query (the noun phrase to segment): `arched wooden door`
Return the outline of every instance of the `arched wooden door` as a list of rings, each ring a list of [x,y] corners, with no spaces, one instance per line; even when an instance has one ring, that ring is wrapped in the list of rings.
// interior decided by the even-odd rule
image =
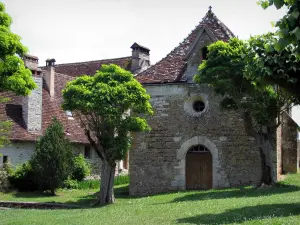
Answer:
[[[186,189],[189,190],[200,190],[211,189],[212,187],[212,156],[208,149],[201,145],[200,145],[192,147],[187,153],[186,158]]]

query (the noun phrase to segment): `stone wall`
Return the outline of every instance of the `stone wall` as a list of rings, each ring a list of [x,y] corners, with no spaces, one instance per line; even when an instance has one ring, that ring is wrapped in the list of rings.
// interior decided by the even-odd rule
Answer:
[[[155,112],[154,116],[148,119],[148,121],[153,130],[149,133],[136,133],[134,139],[133,148],[130,152],[130,195],[141,196],[175,190],[185,190],[185,159],[186,153],[190,147],[200,144],[208,148],[212,154],[213,162],[213,188],[231,187],[242,185],[255,184],[259,182],[261,177],[261,162],[258,148],[255,145],[255,140],[251,137],[247,135],[244,129],[244,122],[236,111],[226,111],[222,112],[219,107],[220,99],[206,86],[197,86],[193,84],[169,84],[165,85],[158,85],[146,86],[147,91],[151,96],[151,102]],[[204,112],[196,113],[193,109],[192,102],[200,98],[206,104]]]
[[[281,136],[282,152],[282,156],[281,154],[282,160],[282,173],[286,174],[287,173],[295,173],[298,171],[299,167],[299,162],[297,148],[297,137],[298,133],[297,129],[298,125],[295,122],[288,114],[284,112],[282,116],[282,127],[281,125],[282,132]]]
[[[2,167],[3,161],[3,157],[6,156],[8,157],[8,161],[14,166],[16,166],[29,160],[31,157],[35,148],[35,143],[31,142],[12,142],[11,145],[0,149],[0,153],[2,154],[0,157],[0,167]]]

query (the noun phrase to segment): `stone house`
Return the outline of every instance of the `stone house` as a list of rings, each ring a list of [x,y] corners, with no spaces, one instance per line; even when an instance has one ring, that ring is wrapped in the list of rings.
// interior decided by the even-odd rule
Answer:
[[[254,139],[245,132],[242,118],[236,111],[221,111],[219,107],[220,97],[214,94],[213,90],[206,85],[198,85],[193,82],[193,76],[197,71],[197,67],[206,56],[207,52],[206,46],[218,40],[228,41],[229,38],[234,37],[233,33],[209,10],[203,19],[189,35],[164,58],[150,67],[149,49],[136,43],[131,46],[132,55],[127,57],[94,61],[62,64],[56,64],[54,59],[46,60],[46,67],[38,67],[38,58],[33,56],[24,57],[25,64],[31,70],[38,87],[27,97],[16,96],[10,93],[1,93],[1,96],[11,97],[11,101],[4,105],[0,105],[0,117],[13,121],[13,127],[11,135],[12,145],[0,150],[3,155],[0,159],[0,164],[8,160],[15,165],[21,163],[29,159],[35,146],[35,141],[45,130],[54,115],[63,123],[67,135],[70,139],[74,146],[74,151],[83,153],[94,164],[94,172],[98,174],[99,166],[99,160],[95,152],[90,147],[79,122],[73,117],[71,112],[64,112],[60,107],[62,100],[61,91],[67,82],[82,74],[92,75],[104,64],[116,64],[134,73],[137,80],[141,82],[151,96],[151,101],[155,114],[148,121],[152,128],[152,132],[134,134],[134,142],[128,158],[119,164],[119,169],[128,168],[131,178],[129,190],[131,195],[140,196],[176,190],[218,188],[254,184],[260,180],[262,169],[259,152]],[[283,122],[277,133],[277,150],[272,153],[273,162],[277,167],[277,176],[283,173],[294,172],[298,171],[299,157],[297,153],[297,125],[286,112],[283,116]]]
[[[38,87],[27,97],[17,96],[8,92],[0,93],[1,97],[9,97],[10,101],[5,104],[0,104],[0,119],[9,120],[13,122],[11,134],[10,135],[11,145],[0,149],[0,167],[4,162],[9,162],[13,165],[17,165],[29,160],[35,148],[35,141],[43,134],[50,123],[53,117],[56,117],[64,126],[66,136],[68,137],[73,145],[75,154],[81,153],[91,162],[94,174],[99,174],[100,165],[98,156],[95,151],[91,148],[82,128],[80,127],[80,123],[72,116],[72,112],[66,112],[61,109],[62,97],[62,90],[65,86],[67,82],[82,74],[93,75],[102,64],[116,64],[126,69],[130,69],[131,61],[131,57],[75,63],[55,65],[55,59],[46,60],[46,67],[38,67],[38,58],[27,54],[23,59],[26,67],[30,69]],[[117,164],[119,170],[128,168],[128,159]]]

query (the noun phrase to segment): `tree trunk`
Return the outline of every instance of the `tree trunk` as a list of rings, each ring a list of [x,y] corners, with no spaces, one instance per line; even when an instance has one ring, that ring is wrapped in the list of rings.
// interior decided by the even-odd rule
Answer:
[[[254,128],[252,121],[252,119],[249,112],[248,111],[243,113],[244,125],[246,133],[251,136],[255,138],[256,141],[259,148],[260,154],[262,171],[260,183],[257,185],[260,186],[264,183],[268,185],[276,182],[277,181],[276,177],[277,171],[276,164],[275,166],[272,157],[274,153],[276,150],[276,138],[276,130],[271,131],[270,129],[268,133],[257,132]]]
[[[259,146],[261,160],[262,172],[261,181],[259,185],[261,186],[263,183],[268,185],[276,183],[277,179],[276,178],[276,166],[278,165],[274,165],[273,159],[273,155],[276,151],[276,143],[274,139],[268,135],[263,134],[259,134],[257,138],[260,148]]]
[[[115,200],[113,187],[114,183],[115,170],[116,166],[115,164],[111,165],[110,163],[105,160],[102,161],[101,175],[100,192],[98,200],[96,203],[97,204],[103,205],[106,204],[110,204],[114,203]]]

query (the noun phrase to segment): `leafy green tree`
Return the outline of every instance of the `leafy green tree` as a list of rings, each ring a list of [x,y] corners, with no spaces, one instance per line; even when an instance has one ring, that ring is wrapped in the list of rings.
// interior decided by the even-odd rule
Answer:
[[[220,41],[213,44],[208,47],[208,58],[199,67],[198,73],[194,78],[197,83],[203,83],[208,84],[214,88],[215,92],[223,96],[221,103],[221,107],[225,109],[238,110],[243,118],[246,132],[255,138],[260,151],[263,172],[261,181],[268,184],[276,181],[276,169],[272,161],[272,153],[276,148],[276,130],[280,122],[280,116],[283,110],[289,106],[289,95],[274,86],[262,82],[261,76],[261,70],[269,70],[261,62],[263,55],[259,55],[255,52],[261,43],[254,38],[249,42],[245,42],[234,38],[227,43]],[[253,71],[252,69],[257,67],[260,68]]]
[[[5,12],[5,8],[3,3],[0,3],[0,85],[0,92],[5,91],[11,91],[19,95],[27,95],[37,86],[32,78],[31,71],[25,68],[24,64],[21,58],[27,51],[27,48],[23,46],[20,40],[21,38],[17,35],[11,32],[10,28],[12,21],[11,17]]]
[[[50,190],[53,195],[55,194],[55,190],[62,185],[71,173],[73,161],[72,147],[69,141],[65,136],[64,130],[62,124],[55,118],[53,118],[52,122],[46,130],[45,135],[40,138],[36,144],[36,148],[31,160],[32,168],[35,175],[36,180],[40,190]]]
[[[276,42],[276,46],[278,49],[282,49],[291,44],[295,47],[298,54],[300,53],[300,1],[298,0],[259,0],[259,4],[265,9],[273,5],[278,9],[283,8],[281,7],[286,6],[288,9],[287,13],[278,21],[277,21],[275,25],[278,29],[279,40]]]
[[[102,162],[101,176],[100,193],[97,203],[102,204],[114,203],[114,197],[113,188],[116,165],[116,161],[123,160],[130,146],[131,141],[130,132],[146,131],[150,129],[145,119],[131,114],[130,111],[139,114],[152,114],[152,108],[149,102],[150,97],[140,83],[134,79],[132,74],[116,65],[110,65],[103,65],[99,71],[93,76],[84,75],[68,83],[63,91],[63,109],[72,111],[80,120],[85,130],[85,133],[91,145],[98,155]]]
[[[265,55],[267,57],[260,57],[261,61],[267,69],[261,72],[261,76],[264,81],[272,84],[276,84],[283,89],[290,93],[294,99],[294,103],[299,104],[300,102],[300,92],[299,88],[300,82],[299,76],[300,44],[300,0],[260,0],[259,4],[265,9],[273,5],[278,9],[282,8],[283,6],[287,6],[287,12],[275,25],[278,29],[275,36],[266,38],[252,39],[252,42],[256,42],[258,47],[256,51],[260,56]],[[264,67],[259,66],[259,69]]]
[[[11,17],[5,12],[5,8],[4,4],[0,2],[0,92],[7,91],[11,91],[19,95],[27,95],[37,86],[32,78],[30,70],[26,69],[22,60],[21,57],[26,53],[27,49],[21,44],[19,36],[11,32],[10,28],[12,21]],[[9,141],[7,136],[11,126],[11,123],[7,121],[3,121],[0,117],[0,146],[6,145]],[[0,96],[0,105],[9,100]]]
[[[260,83],[275,85],[279,86],[282,93],[286,93],[294,104],[300,104],[300,88],[299,90],[300,81],[299,77],[300,71],[300,58],[297,54],[296,48],[291,45],[287,46],[278,51],[275,46],[278,39],[273,33],[269,33],[264,35],[253,37],[248,41],[248,51],[251,52],[250,59],[246,66],[245,71],[249,80],[255,80]]]

